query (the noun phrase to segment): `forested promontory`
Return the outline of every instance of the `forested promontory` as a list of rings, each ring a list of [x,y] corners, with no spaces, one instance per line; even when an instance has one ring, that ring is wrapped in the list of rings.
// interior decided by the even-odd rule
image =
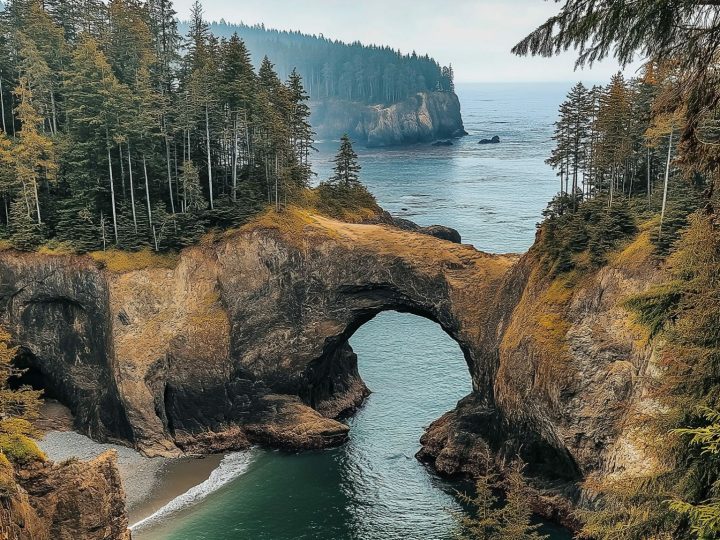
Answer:
[[[266,56],[272,61],[279,76],[284,80],[295,70],[303,79],[310,101],[311,123],[318,137],[336,139],[346,132],[359,143],[369,146],[393,146],[461,136],[465,134],[459,101],[455,93],[453,66],[442,66],[427,54],[406,53],[384,46],[348,43],[326,37],[267,28],[263,25],[230,24],[222,20],[209,25],[214,35],[229,38],[236,34],[246,43],[253,65],[258,68]],[[189,27],[189,23],[181,23],[179,28]]]
[[[295,69],[302,75],[311,100],[334,98],[371,104],[391,104],[412,96],[419,92],[454,91],[454,75],[452,66],[442,66],[427,54],[421,56],[414,52],[406,54],[386,46],[366,45],[359,42],[347,43],[322,36],[310,35],[295,31],[285,31],[267,28],[263,25],[232,24],[223,20],[209,24],[211,31],[218,36],[228,38],[237,33],[243,40],[250,51],[254,65],[259,66],[266,54],[273,62],[280,77],[285,78]]]

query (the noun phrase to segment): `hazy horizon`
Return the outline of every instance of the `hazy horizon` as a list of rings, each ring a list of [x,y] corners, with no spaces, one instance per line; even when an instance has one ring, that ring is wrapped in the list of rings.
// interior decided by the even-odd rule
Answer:
[[[509,51],[515,43],[557,11],[557,3],[538,0],[513,0],[512,5],[504,0],[455,0],[451,8],[439,8],[436,0],[396,0],[392,2],[373,0],[351,4],[337,0],[306,0],[301,6],[284,0],[245,0],[241,7],[233,6],[229,0],[203,0],[205,18],[210,21],[224,20],[229,23],[261,24],[280,30],[295,30],[348,42],[359,41],[366,44],[386,45],[407,53],[428,54],[444,65],[452,64],[458,83],[519,82],[574,82],[580,80],[587,83],[605,82],[620,68],[615,61],[606,61],[589,69],[574,71],[575,54],[569,52],[554,58],[518,58]],[[193,0],[177,0],[175,5],[179,19],[188,19]],[[630,67],[624,71],[632,75],[637,67]]]

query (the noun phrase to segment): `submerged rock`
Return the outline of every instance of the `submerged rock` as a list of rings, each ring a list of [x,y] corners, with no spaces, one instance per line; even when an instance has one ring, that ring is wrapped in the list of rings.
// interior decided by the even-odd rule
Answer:
[[[439,147],[447,147],[452,146],[455,144],[450,140],[442,140],[440,141],[435,141],[432,145],[432,146]]]
[[[490,139],[481,139],[478,143],[478,144],[483,145],[492,144],[496,144],[500,143],[500,137],[496,135],[497,136],[494,136]]]

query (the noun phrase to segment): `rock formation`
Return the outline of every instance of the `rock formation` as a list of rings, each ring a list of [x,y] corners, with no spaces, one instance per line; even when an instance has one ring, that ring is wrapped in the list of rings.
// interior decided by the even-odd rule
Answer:
[[[185,250],[173,268],[147,268],[123,272],[100,268],[90,257],[5,253],[0,256],[1,296],[4,324],[14,333],[34,368],[42,373],[50,389],[76,413],[77,428],[99,440],[125,440],[149,455],[177,455],[181,450],[242,448],[253,442],[305,449],[344,442],[348,427],[332,418],[360,404],[368,392],[357,375],[356,358],[347,341],[354,331],[381,311],[392,309],[420,314],[438,322],[462,346],[479,389],[490,386],[493,355],[477,346],[480,337],[492,332],[494,314],[475,308],[488,303],[515,257],[485,255],[469,247],[387,225],[346,224],[296,210],[255,222],[214,242]],[[453,236],[446,228],[431,231]]]
[[[21,468],[16,473],[6,460],[0,463],[0,537],[15,540],[130,540],[124,492],[116,465],[114,452],[109,452],[88,463],[70,461],[62,464],[38,463]]]
[[[404,145],[458,137],[466,135],[462,120],[459,101],[455,93],[443,92],[425,92],[391,105],[368,105],[338,100],[329,100],[313,104],[311,122],[319,137],[335,139],[346,133],[355,141],[370,147],[382,147]]]
[[[347,339],[363,324],[385,309],[413,313],[435,321],[461,346],[472,377],[473,393],[427,430],[419,456],[447,475],[474,471],[486,447],[501,457],[523,456],[532,473],[572,483],[592,473],[613,474],[647,465],[624,420],[639,408],[652,407],[643,384],[645,373],[653,368],[653,342],[623,307],[623,299],[660,279],[646,232],[602,269],[586,275],[548,276],[535,249],[522,257],[484,254],[461,244],[453,230],[437,227],[417,230],[407,222],[381,216],[375,224],[349,224],[293,209],[278,215],[268,214],[243,227],[184,251],[172,266],[103,267],[90,257],[0,253],[0,304],[3,322],[26,352],[25,358],[45,379],[47,387],[74,410],[78,429],[100,440],[122,440],[149,455],[177,455],[183,451],[219,451],[261,443],[272,447],[315,448],[343,443],[349,429],[336,418],[360,405],[367,394]]]
[[[495,144],[499,144],[500,142],[500,137],[496,135],[489,139],[485,138],[478,141],[478,144],[482,145]]]

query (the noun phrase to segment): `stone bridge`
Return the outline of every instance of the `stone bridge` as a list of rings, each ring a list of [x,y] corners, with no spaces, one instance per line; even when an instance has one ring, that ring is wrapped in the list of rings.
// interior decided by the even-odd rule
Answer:
[[[462,349],[473,381],[473,394],[460,404],[467,409],[465,433],[471,432],[498,451],[513,454],[521,449],[530,461],[574,476],[578,468],[550,427],[511,422],[495,403],[500,338],[524,285],[522,272],[513,272],[518,256],[485,254],[467,246],[388,225],[350,224],[291,209],[281,215],[267,215],[240,229],[181,252],[176,261],[145,255],[104,257],[102,263],[88,256],[59,256],[6,252],[0,255],[0,305],[4,324],[22,347],[19,361],[29,367],[34,380],[73,409],[78,429],[99,440],[123,440],[149,455],[177,455],[182,452],[209,452],[244,448],[253,443],[286,448],[317,448],[344,442],[348,427],[336,419],[360,405],[367,394],[348,340],[358,328],[384,310],[414,313],[436,322]]]

